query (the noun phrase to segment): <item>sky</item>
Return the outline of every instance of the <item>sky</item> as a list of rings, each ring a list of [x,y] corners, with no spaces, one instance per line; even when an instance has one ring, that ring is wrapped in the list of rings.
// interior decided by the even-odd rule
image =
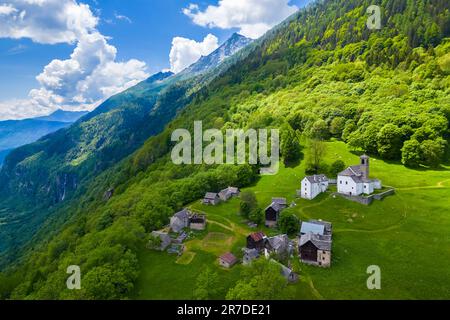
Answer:
[[[258,38],[271,28],[307,4],[310,0],[97,0],[0,0],[0,120],[21,119],[50,114],[58,109],[71,110],[93,110],[107,98],[136,84],[157,72],[168,69],[176,74],[203,56],[209,54],[236,32],[251,38]]]

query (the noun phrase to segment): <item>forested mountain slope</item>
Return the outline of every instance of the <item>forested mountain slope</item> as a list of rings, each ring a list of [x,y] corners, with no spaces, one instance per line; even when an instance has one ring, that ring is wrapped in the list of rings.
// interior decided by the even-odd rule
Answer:
[[[150,137],[162,131],[166,123],[170,120],[191,101],[192,95],[217,76],[223,68],[222,63],[226,63],[226,59],[236,53],[251,41],[247,38],[235,35],[210,55],[213,59],[206,66],[201,60],[193,65],[191,72],[187,71],[176,75],[170,72],[156,74],[132,88],[110,98],[92,112],[70,127],[47,136],[35,143],[21,147],[11,152],[0,172],[0,252],[10,249],[16,254],[19,246],[28,241],[46,219],[61,205],[84,192],[84,188],[93,178],[137,149]]]
[[[46,135],[68,126],[87,113],[88,112],[70,112],[59,110],[48,116],[29,119],[0,121],[0,153],[5,154],[0,156],[0,167],[3,163],[3,160],[10,151],[16,148],[36,141],[40,138]]]
[[[295,130],[307,139],[341,139],[356,149],[410,166],[437,167],[448,160],[450,105],[450,17],[450,3],[445,0],[392,0],[376,1],[354,0],[330,0],[317,2],[290,18],[250,46],[248,53],[233,61],[233,66],[193,96],[191,103],[158,135],[150,139],[130,157],[98,176],[86,190],[80,201],[68,203],[59,211],[70,212],[71,217],[63,230],[55,235],[51,241],[39,244],[29,250],[25,262],[4,276],[3,295],[7,297],[39,299],[48,298],[128,298],[139,272],[137,252],[143,247],[148,233],[167,224],[169,216],[184,205],[198,199],[206,192],[230,185],[245,186],[257,179],[257,168],[246,166],[176,166],[169,160],[171,132],[179,128],[192,129],[194,120],[203,120],[203,128],[281,128],[285,131]],[[84,274],[83,289],[76,292],[65,290],[65,267],[72,264],[80,265]],[[374,2],[383,8],[382,30],[368,30],[366,9]],[[114,196],[107,202],[102,195],[110,188],[114,188]],[[50,223],[44,230],[52,230]],[[26,275],[19,280],[17,274]]]

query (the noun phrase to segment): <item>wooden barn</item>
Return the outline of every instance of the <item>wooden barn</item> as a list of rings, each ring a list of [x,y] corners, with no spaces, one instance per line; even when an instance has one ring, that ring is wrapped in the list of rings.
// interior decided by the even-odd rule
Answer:
[[[265,241],[266,237],[264,233],[262,232],[257,232],[250,234],[247,238],[247,248],[250,249],[255,249],[259,251],[263,250],[265,247]]]

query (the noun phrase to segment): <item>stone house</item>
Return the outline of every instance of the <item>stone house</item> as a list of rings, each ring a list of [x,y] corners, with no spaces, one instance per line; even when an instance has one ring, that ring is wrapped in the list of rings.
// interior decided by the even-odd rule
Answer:
[[[223,201],[227,201],[233,197],[237,197],[240,195],[240,191],[239,188],[235,187],[229,187],[225,189],[220,191],[219,194],[219,198]]]
[[[319,220],[310,220],[312,221],[302,223],[299,242],[299,256],[301,261],[307,264],[310,264],[322,267],[331,267],[332,239],[332,224],[328,222]]]
[[[216,193],[207,192],[202,202],[206,205],[212,205],[214,206],[220,203],[220,198],[218,194]]]
[[[231,253],[226,253],[219,258],[219,263],[222,267],[227,268],[232,268],[238,261],[238,259]]]
[[[178,233],[182,231],[185,228],[189,227],[189,221],[191,213],[188,209],[185,208],[179,212],[176,213],[170,220],[170,227],[172,231]]]
[[[243,249],[244,253],[243,260],[243,265],[247,265],[251,264],[254,260],[258,259],[260,255],[258,250],[256,249],[251,249],[245,248]]]

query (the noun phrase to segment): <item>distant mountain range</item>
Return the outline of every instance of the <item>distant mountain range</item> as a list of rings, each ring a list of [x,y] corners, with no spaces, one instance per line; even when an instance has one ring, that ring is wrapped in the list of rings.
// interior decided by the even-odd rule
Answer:
[[[60,122],[64,122],[71,123],[75,122],[83,116],[87,114],[89,112],[85,111],[72,111],[58,110],[53,113],[47,116],[45,116],[32,119],[35,120],[47,121]]]
[[[0,121],[0,166],[2,165],[4,158],[8,155],[10,151],[16,148],[36,141],[42,137],[63,128],[68,126],[86,114],[88,112],[74,112],[59,110],[50,115],[46,116],[22,120],[16,120]]]
[[[241,36],[234,35],[218,49],[181,73],[161,72],[131,88],[108,99],[97,108],[72,125],[47,135],[36,142],[13,150],[6,158],[0,171],[0,218],[7,222],[0,226],[0,252],[25,243],[40,227],[50,215],[55,206],[77,197],[93,179],[137,150],[151,137],[160,133],[171,120],[182,110],[191,103],[195,94],[204,88],[230,66],[226,60],[252,41]],[[59,120],[58,126],[63,127],[68,125],[59,121],[68,117],[56,114],[45,119]],[[151,161],[166,152],[165,147],[144,161]],[[12,141],[11,135],[6,141]],[[25,139],[15,139],[21,142]]]

